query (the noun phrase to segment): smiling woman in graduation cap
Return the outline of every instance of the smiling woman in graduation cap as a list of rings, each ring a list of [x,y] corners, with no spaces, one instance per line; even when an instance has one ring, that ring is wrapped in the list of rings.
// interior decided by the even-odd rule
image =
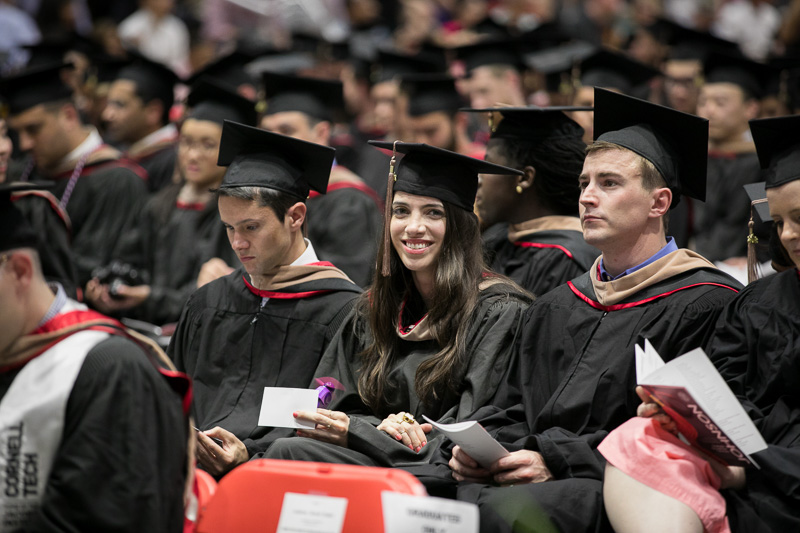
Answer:
[[[761,167],[766,170],[766,195],[768,210],[782,245],[795,267],[749,284],[724,310],[710,343],[709,357],[755,424],[769,447],[752,455],[758,466],[728,467],[703,457],[662,426],[666,416],[653,404],[644,404],[638,408],[641,415],[661,414],[652,420],[643,416],[627,422],[607,437],[599,449],[614,467],[607,469],[604,488],[606,505],[612,524],[618,532],[653,530],[654,523],[687,532],[698,531],[800,531],[800,493],[800,402],[797,394],[800,384],[800,201],[800,147],[796,133],[800,123],[800,116],[791,116],[749,121]],[[662,509],[664,513],[637,513],[630,510],[642,508],[644,498],[649,509]],[[755,200],[754,207],[765,215],[766,205]]]
[[[316,375],[336,377],[346,389],[335,397],[329,409],[297,413],[298,418],[316,422],[316,429],[297,432],[308,439],[276,440],[265,456],[367,465],[402,466],[426,461],[442,439],[429,434],[431,426],[415,421],[424,414],[434,420],[459,421],[489,401],[502,380],[529,296],[507,279],[488,273],[483,261],[477,218],[472,212],[479,173],[516,174],[520,172],[423,144],[372,142],[376,146],[405,154],[390,177],[384,236],[377,259],[377,275],[368,293],[360,298],[321,361]]]

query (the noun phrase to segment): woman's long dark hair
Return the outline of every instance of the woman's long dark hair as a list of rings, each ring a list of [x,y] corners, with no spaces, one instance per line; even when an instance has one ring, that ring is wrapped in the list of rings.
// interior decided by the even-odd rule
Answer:
[[[423,406],[441,397],[437,390],[444,384],[454,390],[458,384],[451,379],[463,364],[466,353],[466,344],[470,327],[470,318],[477,304],[482,275],[487,269],[484,262],[477,216],[443,201],[446,219],[446,227],[435,275],[433,305],[428,311],[428,320],[433,337],[441,348],[438,353],[421,364],[416,373],[415,388]],[[399,311],[405,297],[411,302],[422,300],[414,284],[411,271],[406,268],[391,243],[381,242],[375,278],[369,290],[359,301],[357,311],[362,319],[368,320],[373,341],[362,353],[362,363],[358,384],[359,395],[375,412],[383,409],[392,393],[387,386],[389,373],[397,357],[400,340],[396,332]],[[390,275],[386,277],[380,275],[383,264],[384,248],[390,246]]]

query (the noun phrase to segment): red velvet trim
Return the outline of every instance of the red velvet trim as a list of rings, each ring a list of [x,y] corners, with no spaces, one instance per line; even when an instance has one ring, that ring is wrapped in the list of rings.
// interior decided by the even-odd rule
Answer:
[[[365,184],[346,182],[338,182],[329,185],[327,189],[327,193],[333,192],[337,190],[346,189],[356,189],[368,195],[379,207],[383,205],[381,200],[372,188]],[[315,198],[321,196],[320,192],[314,191],[310,191],[309,198]]]
[[[709,158],[724,159],[731,160],[735,160],[737,156],[736,152],[716,150],[709,150],[708,154]]]
[[[682,290],[694,287],[705,285],[717,286],[731,290],[738,293],[739,291],[728,286],[721,284],[708,282],[698,283],[679,288],[665,293],[659,294],[643,300],[621,304],[617,304],[605,306],[591,299],[578,290],[570,280],[567,284],[574,294],[591,306],[597,309],[605,311],[613,311],[625,309],[642,305],[650,302],[670,295]]]
[[[193,203],[189,203],[178,200],[176,203],[176,208],[178,209],[187,210],[200,211],[205,210],[206,204],[197,202]]]
[[[242,278],[248,289],[255,295],[262,297],[280,299],[300,299],[331,292],[330,290],[323,290],[293,293],[283,292],[277,292],[258,289],[248,282],[245,276],[243,274]],[[313,265],[334,266],[326,262],[320,262],[318,263],[310,263]]]
[[[115,326],[122,327],[120,323],[113,319],[92,310],[76,310],[71,312],[60,314],[47,322],[32,332],[30,334],[39,334],[57,331],[64,328],[91,321],[102,320],[107,324],[99,324],[75,331],[69,334],[56,339],[46,345],[29,357],[25,359],[9,365],[0,366],[0,373],[5,373],[22,367],[32,360],[39,356],[72,334],[87,330],[100,331],[106,332],[112,334],[119,334],[119,331],[115,329]]]
[[[191,378],[186,374],[179,371],[166,369],[156,365],[157,371],[163,376],[172,380],[179,380],[186,383],[186,391],[175,391],[178,392],[182,392],[182,408],[184,415],[188,415],[190,413],[193,396],[193,384]]]
[[[402,324],[402,317],[406,302],[405,298],[401,305],[398,317],[398,325],[397,330],[400,335],[406,335],[413,331],[416,327],[427,315],[427,313],[415,323],[409,326],[404,328]]]
[[[561,250],[564,253],[571,259],[574,259],[573,254],[569,250],[564,247],[560,245],[529,242],[518,242],[513,242],[513,245],[523,247],[546,248],[553,248]]]

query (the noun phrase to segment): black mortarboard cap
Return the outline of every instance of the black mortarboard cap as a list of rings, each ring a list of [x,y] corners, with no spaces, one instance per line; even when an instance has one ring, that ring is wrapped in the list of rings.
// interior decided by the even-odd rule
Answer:
[[[755,62],[741,55],[736,55],[715,52],[710,54],[705,64],[705,83],[732,83],[742,88],[749,97],[761,98],[765,89],[764,85],[774,74],[774,70],[767,65]]]
[[[772,221],[770,216],[768,203],[766,200],[766,193],[765,182],[759,182],[755,183],[750,183],[743,186],[750,199],[752,206],[760,219],[764,224]]]
[[[580,81],[583,86],[591,86],[617,90],[625,94],[630,94],[632,89],[659,75],[659,71],[627,56],[605,49],[600,49],[583,60],[580,65],[581,77]]]
[[[219,154],[218,165],[229,167],[219,188],[254,187],[264,187],[279,190],[305,200],[311,188],[323,195],[326,191],[335,153],[333,148],[312,143],[245,125],[229,121],[224,121]]]
[[[511,37],[511,33],[508,27],[499,22],[490,16],[487,16],[468,29],[480,35],[503,38]]]
[[[373,141],[367,141],[373,146],[389,150],[396,149],[397,153],[405,154],[396,167],[396,179],[393,184],[393,190],[423,196],[433,197],[472,212],[478,185],[478,174],[482,173],[522,175],[520,171],[421,143],[412,143]]]
[[[762,169],[768,169],[766,176],[766,188],[775,188],[792,181],[800,179],[800,137],[798,137],[798,128],[800,128],[800,114],[774,118],[751,120],[749,123],[760,164]]]
[[[512,39],[488,38],[476,43],[455,48],[456,56],[459,60],[463,61],[465,69],[468,73],[474,69],[482,66],[493,65],[505,65],[520,69],[522,65],[521,53],[519,47],[519,41]]]
[[[547,22],[528,32],[522,34],[517,38],[519,42],[519,49],[522,54],[550,49],[572,41],[572,37],[566,33],[560,24],[553,22]]]
[[[693,59],[705,62],[712,51],[734,54],[739,53],[739,47],[737,43],[718,37],[708,32],[699,31],[679,24],[666,18],[658,18],[649,30],[663,43],[669,45],[668,59],[685,60]]]
[[[282,112],[293,111],[298,111],[321,120],[332,120],[335,115],[342,113],[344,108],[343,87],[340,81],[294,76],[269,72],[265,72],[262,76],[267,100],[266,115]]]
[[[467,112],[479,112],[499,114],[503,117],[492,129],[491,138],[496,138],[514,140],[524,140],[528,142],[537,142],[547,139],[572,138],[581,139],[584,132],[580,126],[566,114],[566,112],[581,111],[592,111],[594,107],[564,106],[539,107],[533,106],[527,107],[466,108],[461,110]]]
[[[318,35],[302,31],[295,31],[292,35],[292,51],[301,52],[310,52],[317,60],[324,61],[344,61],[349,57],[350,53],[349,43],[346,41],[332,41]]]
[[[71,98],[73,90],[62,81],[62,70],[74,68],[71,64],[66,64],[62,62],[25,70],[13,76],[0,79],[0,92],[8,103],[10,114],[14,115],[38,105]]]
[[[193,85],[200,77],[213,78],[225,84],[236,88],[244,84],[248,84],[256,86],[257,80],[247,72],[245,66],[253,60],[254,57],[238,49],[228,54],[220,57],[214,60],[190,76],[187,80],[188,85]]]
[[[415,117],[434,112],[443,111],[449,113],[455,113],[463,103],[462,99],[455,86],[455,79],[447,75],[433,74],[422,74],[418,75],[410,75],[402,77],[401,87],[409,96],[408,112],[410,116]]]
[[[36,248],[38,244],[37,236],[31,224],[22,212],[15,207],[11,197],[14,192],[44,188],[42,184],[33,182],[12,182],[10,183],[0,183],[0,252],[18,248]]]
[[[192,86],[187,99],[187,104],[190,108],[188,118],[210,121],[222,125],[227,120],[245,124],[255,126],[257,121],[257,114],[254,102],[236,93],[234,89],[224,85],[212,78],[201,78]]]
[[[370,81],[374,84],[394,80],[406,75],[429,73],[441,73],[446,69],[446,65],[433,60],[429,56],[409,55],[387,50],[379,50],[376,59],[372,66],[372,71],[370,77]]]
[[[129,50],[127,53],[130,58],[130,63],[120,69],[117,75],[117,79],[131,80],[141,87],[147,87],[158,94],[173,94],[175,84],[180,80],[176,73],[164,64],[151,60],[138,53]],[[171,107],[172,102],[170,99],[169,103]]]
[[[672,207],[677,206],[681,194],[705,201],[708,142],[708,120],[702,118],[611,91],[595,87],[594,118],[594,130],[595,140],[613,143],[633,151],[651,162],[662,175],[673,194]]]
[[[597,46],[585,41],[576,41],[570,43],[525,54],[523,60],[528,67],[539,73],[544,74],[548,91],[565,93],[573,91],[578,83],[577,77],[580,71],[580,63],[598,50]]]
[[[102,52],[103,50],[100,44],[93,40],[73,32],[69,32],[46,37],[34,44],[24,45],[23,47],[30,51],[30,58],[27,64],[27,68],[31,68],[65,62],[65,55],[71,51],[78,52],[90,58]]]

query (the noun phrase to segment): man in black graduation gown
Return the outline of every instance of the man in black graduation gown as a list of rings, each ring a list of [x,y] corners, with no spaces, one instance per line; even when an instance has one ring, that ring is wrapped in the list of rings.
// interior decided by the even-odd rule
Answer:
[[[9,192],[20,185],[0,185],[0,316],[0,464],[0,529],[6,532],[99,531],[139,532],[144,531],[182,532],[185,486],[190,465],[188,412],[190,400],[190,383],[186,376],[168,370],[164,354],[138,338],[131,337],[120,324],[67,297],[60,284],[45,282],[36,250],[37,236],[25,218],[8,199]]]
[[[175,73],[165,66],[137,55],[131,63],[121,69],[109,89],[106,106],[101,117],[107,123],[106,132],[109,140],[125,150],[125,155],[147,171],[147,184],[151,193],[160,190],[172,182],[175,174],[176,148],[178,133],[176,126],[170,122],[170,111],[174,102],[174,86],[178,79]]]
[[[407,114],[408,134],[409,142],[422,143],[483,160],[485,149],[483,145],[471,142],[467,134],[468,116],[458,113],[464,102],[456,88],[455,79],[448,75],[440,74],[403,75],[401,89],[408,99]]]
[[[177,322],[186,300],[197,287],[198,275],[203,264],[213,259],[228,264],[235,264],[237,260],[220,221],[215,195],[209,191],[221,183],[225,169],[217,165],[223,121],[227,119],[254,126],[256,122],[255,103],[212,80],[203,78],[193,85],[187,99],[190,111],[182,122],[179,145],[178,164],[183,178],[182,183],[170,184],[152,197],[138,216],[134,228],[121,238],[115,258],[127,265],[134,267],[147,282],[131,286],[112,282],[107,279],[94,279],[87,285],[86,298],[97,310],[161,325]]]
[[[243,266],[228,275],[201,287],[187,301],[168,351],[178,368],[188,373],[195,382],[194,411],[197,426],[205,431],[197,432],[198,464],[218,477],[267,447],[275,438],[291,435],[293,431],[257,426],[264,387],[307,387],[312,380],[321,355],[349,311],[360,289],[340,270],[329,263],[319,261],[310,242],[302,237],[306,211],[305,201],[311,189],[324,194],[333,160],[333,149],[231,122],[224,123],[218,164],[228,167],[218,192],[219,212],[230,242]],[[221,439],[221,446],[213,442],[210,437]]]
[[[694,202],[694,249],[712,261],[724,261],[743,270],[746,263],[746,240],[740,236],[746,235],[749,216],[749,201],[743,188],[745,184],[763,181],[754,145],[748,127],[748,120],[758,117],[760,95],[763,91],[762,83],[769,75],[768,67],[734,56],[713,54],[705,64],[705,81],[700,90],[697,115],[709,119],[708,195],[705,202]]]
[[[480,504],[482,530],[497,531],[531,528],[545,523],[564,531],[593,530],[603,526],[601,483],[604,465],[595,448],[608,432],[635,414],[640,401],[635,393],[634,345],[648,339],[666,361],[707,342],[723,305],[737,294],[739,284],[693,252],[679,248],[665,236],[665,216],[681,190],[692,197],[704,197],[707,121],[602,89],[596,89],[594,129],[597,141],[588,151],[580,179],[580,212],[585,240],[603,252],[590,271],[538,299],[529,309],[517,357],[511,364],[506,383],[494,399],[495,404],[474,415],[512,454],[483,469],[457,446],[437,460],[440,466],[449,461],[458,498]],[[436,478],[432,470],[420,472],[433,488],[446,492],[446,476]]]
[[[72,233],[72,247],[80,285],[89,280],[93,269],[108,264],[119,236],[129,228],[134,216],[145,200],[147,192],[141,167],[120,160],[120,152],[104,144],[95,128],[83,124],[71,98],[71,89],[61,82],[61,72],[66,66],[59,64],[26,71],[12,78],[5,79],[1,90],[9,102],[10,112],[9,125],[19,134],[20,150],[30,153],[32,159],[21,175],[11,178],[24,181],[35,178],[55,180],[52,192],[69,216]]]
[[[45,280],[60,283],[69,297],[76,298],[80,288],[77,277],[77,273],[71,249],[71,224],[67,212],[58,204],[58,199],[45,189],[51,186],[52,182],[47,183],[31,184],[32,188],[38,186],[43,187],[16,191],[11,194],[11,200],[25,216],[37,234],[37,252],[42,265],[42,270]]]
[[[578,216],[579,187],[575,178],[580,174],[584,158],[583,130],[565,113],[592,108],[558,107],[544,108],[528,107],[472,109],[469,111],[493,113],[492,131],[486,154],[486,161],[522,170],[524,176],[510,176],[482,174],[476,200],[477,210],[483,224],[491,227],[500,224],[509,227],[502,239],[486,250],[493,270],[507,276],[535,295],[541,295],[587,271],[600,253],[584,241]]]
[[[363,287],[370,283],[374,268],[381,212],[380,200],[371,188],[356,174],[340,165],[334,159],[326,194],[322,195],[313,190],[307,204],[308,237],[318,252],[320,259],[330,261],[343,270],[354,282]],[[261,122],[263,129],[329,147],[334,113],[343,111],[344,103],[341,82],[284,75],[266,72],[263,77],[267,99],[267,108]]]

